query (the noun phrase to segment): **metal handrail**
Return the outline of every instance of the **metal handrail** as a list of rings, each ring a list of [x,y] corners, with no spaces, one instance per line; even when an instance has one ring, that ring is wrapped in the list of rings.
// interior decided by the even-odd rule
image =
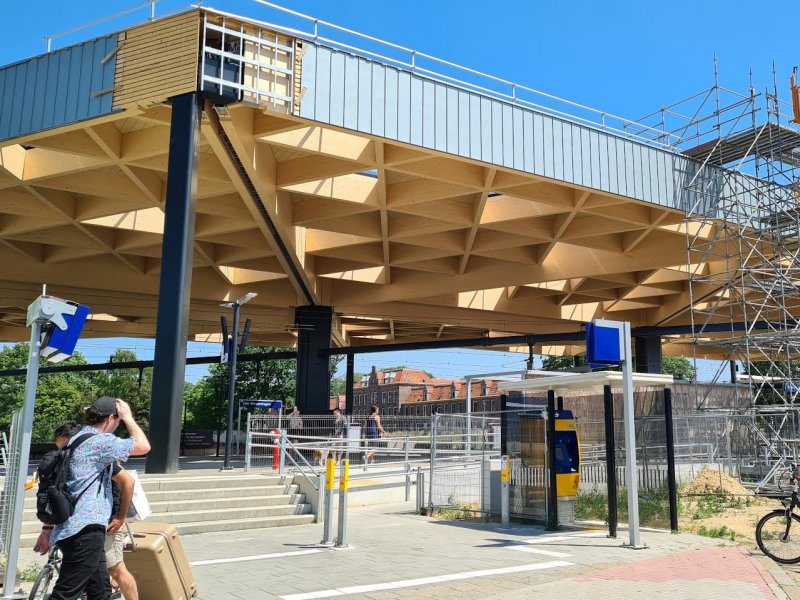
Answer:
[[[320,487],[305,473],[305,469],[299,466],[290,453],[286,451],[286,441],[290,447],[295,450],[295,454],[300,457],[307,467],[317,476],[320,476],[314,468],[297,449],[293,443],[283,431],[278,430],[281,440],[281,446],[284,456],[288,457],[291,462],[316,491],[320,492]]]
[[[526,104],[582,122],[598,126],[603,130],[610,130],[626,137],[634,138],[647,144],[674,149],[681,139],[677,136],[654,127],[551,94],[444,59],[372,36],[296,11],[284,7],[267,0],[252,0],[256,3],[307,21],[313,24],[313,29],[310,33],[269,24],[269,26],[284,29],[296,36],[334,45],[340,48],[368,55],[438,78],[443,79],[487,93],[515,103]],[[320,25],[358,38],[409,54],[408,61],[381,55],[319,34]],[[417,59],[423,59],[509,87],[508,92],[487,88],[421,67],[417,63]],[[517,97],[517,91],[523,91],[591,113],[598,118],[594,121],[552,108],[535,104]],[[648,132],[654,137],[649,137],[630,133],[625,128],[633,125]],[[622,124],[622,129],[611,127],[605,122],[609,119],[616,120]],[[657,140],[665,138],[667,142],[661,143]]]

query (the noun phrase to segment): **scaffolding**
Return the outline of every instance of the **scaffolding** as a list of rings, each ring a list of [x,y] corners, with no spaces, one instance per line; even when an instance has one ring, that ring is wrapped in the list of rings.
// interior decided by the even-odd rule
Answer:
[[[797,201],[800,182],[800,139],[797,93],[792,79],[792,104],[780,101],[774,67],[772,87],[758,93],[751,82],[748,94],[741,94],[719,85],[715,60],[713,87],[645,117],[644,124],[662,129],[665,136],[680,137],[679,150],[700,165],[684,186],[686,219],[689,314],[693,332],[691,341],[695,358],[725,358],[713,376],[712,385],[720,382],[729,371],[735,382],[749,384],[753,393],[749,413],[754,432],[764,433],[764,423],[776,420],[775,411],[800,408],[800,208]],[[795,418],[768,427],[770,463],[797,459],[798,425]],[[741,361],[742,373],[728,366]]]

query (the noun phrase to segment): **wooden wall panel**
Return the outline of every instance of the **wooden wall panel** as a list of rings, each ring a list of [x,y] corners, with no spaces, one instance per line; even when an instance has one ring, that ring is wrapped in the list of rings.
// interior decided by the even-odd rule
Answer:
[[[132,28],[120,33],[113,103],[114,109],[132,105],[145,105],[163,101],[172,96],[191,92],[197,89],[201,19],[199,10],[194,10],[176,16]]]

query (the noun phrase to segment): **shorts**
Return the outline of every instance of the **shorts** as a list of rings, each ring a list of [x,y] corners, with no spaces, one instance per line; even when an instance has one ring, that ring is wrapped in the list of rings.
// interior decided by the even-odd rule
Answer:
[[[127,533],[119,531],[113,535],[106,535],[104,545],[104,549],[106,556],[107,567],[111,569],[123,561],[123,550],[127,537]]]

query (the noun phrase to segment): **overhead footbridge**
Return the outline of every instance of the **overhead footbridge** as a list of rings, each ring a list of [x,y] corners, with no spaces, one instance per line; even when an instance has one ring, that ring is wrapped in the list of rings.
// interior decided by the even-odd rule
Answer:
[[[687,260],[687,235],[714,238],[714,226],[699,231],[684,222],[688,211],[712,210],[716,197],[752,187],[745,174],[714,175],[721,167],[678,153],[669,134],[648,128],[633,129],[604,115],[574,117],[526,98],[526,88],[491,78],[498,86],[484,86],[465,68],[463,79],[419,66],[415,52],[400,60],[301,31],[208,9],[194,9],[0,68],[0,338],[26,340],[25,307],[45,282],[52,293],[79,300],[94,310],[85,335],[157,337],[169,337],[173,355],[184,339],[219,339],[219,302],[258,292],[246,311],[253,319],[251,342],[281,346],[352,347],[527,335],[538,353],[570,350],[557,335],[580,333],[582,323],[598,317],[630,321],[634,327],[688,326],[687,270],[714,268]],[[680,349],[677,337],[664,350]]]

